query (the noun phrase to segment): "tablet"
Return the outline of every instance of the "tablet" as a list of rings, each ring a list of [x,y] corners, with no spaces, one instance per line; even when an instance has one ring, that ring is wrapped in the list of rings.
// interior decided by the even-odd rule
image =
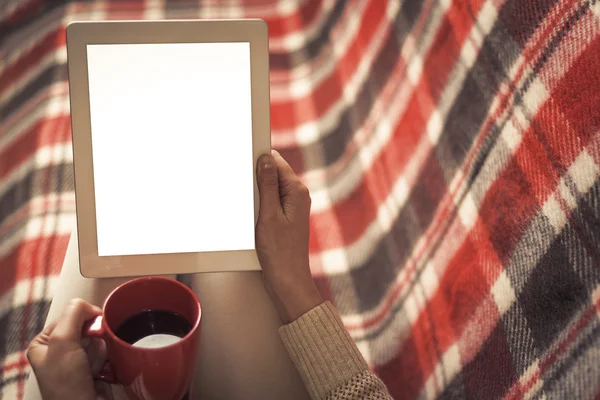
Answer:
[[[269,81],[267,25],[260,20],[169,20],[150,21],[74,22],[67,27],[67,44],[80,270],[85,277],[111,277],[260,269],[255,249],[254,232],[259,204],[254,166],[259,156],[270,151]]]

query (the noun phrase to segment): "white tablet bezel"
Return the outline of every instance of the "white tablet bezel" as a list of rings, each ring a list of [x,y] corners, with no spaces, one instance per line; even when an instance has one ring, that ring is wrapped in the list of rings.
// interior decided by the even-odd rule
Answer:
[[[270,119],[268,41],[267,26],[264,21],[257,19],[242,20],[189,20],[73,22],[67,28],[67,44],[73,147],[80,271],[83,276],[95,278],[243,270],[259,270],[260,266],[255,250],[222,251],[208,252],[115,256],[98,256],[92,151],[87,58],[86,45],[91,44],[114,44],[250,42],[253,165],[247,165],[254,171],[259,156],[270,151]],[[254,209],[255,223],[258,217],[259,196],[254,172]]]

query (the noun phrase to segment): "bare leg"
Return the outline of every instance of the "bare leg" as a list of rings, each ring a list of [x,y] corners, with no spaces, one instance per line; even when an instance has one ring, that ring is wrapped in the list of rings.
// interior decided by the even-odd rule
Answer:
[[[46,321],[46,325],[57,318],[61,314],[67,303],[70,299],[79,297],[90,303],[101,307],[108,294],[119,285],[133,278],[92,279],[81,276],[79,269],[79,261],[77,236],[75,228],[71,235],[60,276],[50,309]],[[25,388],[24,400],[40,400],[42,399],[35,376],[32,372]],[[119,397],[119,389],[113,391],[118,399]]]
[[[278,334],[278,329],[281,322],[264,288],[260,272],[200,273],[189,277],[192,288],[198,296],[202,305],[202,317],[200,355],[191,392],[191,399],[226,399],[231,400],[278,399],[303,400],[309,397],[298,373],[291,361]]]

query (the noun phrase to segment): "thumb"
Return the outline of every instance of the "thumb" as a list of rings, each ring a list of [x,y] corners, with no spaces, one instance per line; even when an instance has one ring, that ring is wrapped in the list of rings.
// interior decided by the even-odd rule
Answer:
[[[260,199],[260,205],[259,218],[268,215],[272,215],[278,211],[281,207],[279,191],[278,171],[271,155],[265,154],[259,158],[257,168],[257,177]]]

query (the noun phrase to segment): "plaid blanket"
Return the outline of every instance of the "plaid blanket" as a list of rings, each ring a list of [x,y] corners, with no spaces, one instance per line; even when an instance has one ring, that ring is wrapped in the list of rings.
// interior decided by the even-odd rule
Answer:
[[[338,306],[348,329],[374,371],[384,380],[395,398],[599,398],[600,383],[600,2],[567,0],[203,0],[196,4],[182,0],[110,1],[4,0],[0,19],[0,399],[21,399],[28,368],[23,349],[43,324],[74,219],[74,204],[64,26],[73,19],[222,18],[261,17],[269,23],[273,144],[301,176],[311,191],[313,202],[310,249],[313,272],[321,291]]]

